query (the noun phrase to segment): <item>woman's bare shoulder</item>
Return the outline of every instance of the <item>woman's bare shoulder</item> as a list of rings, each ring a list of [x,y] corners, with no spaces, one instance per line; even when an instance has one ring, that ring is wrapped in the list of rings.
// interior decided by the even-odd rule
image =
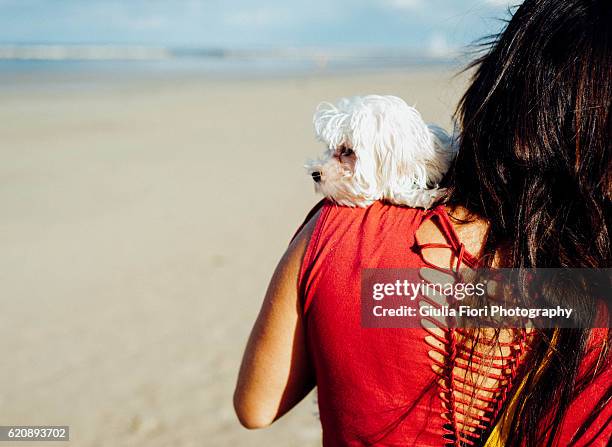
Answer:
[[[296,233],[290,243],[284,255],[281,259],[281,264],[286,263],[292,263],[301,265],[304,256],[322,210],[319,209],[309,215],[300,228]]]

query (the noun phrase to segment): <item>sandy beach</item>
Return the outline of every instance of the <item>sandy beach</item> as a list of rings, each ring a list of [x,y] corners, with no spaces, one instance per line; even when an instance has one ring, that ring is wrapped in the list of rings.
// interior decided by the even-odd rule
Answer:
[[[50,445],[133,447],[178,446],[320,446],[320,431],[313,394],[270,428],[256,432],[241,428],[232,410],[232,393],[242,352],[272,272],[289,239],[317,198],[302,166],[304,159],[318,155],[322,148],[314,139],[311,119],[316,103],[348,95],[374,93],[399,95],[418,108],[426,119],[450,128],[451,115],[464,86],[465,77],[451,78],[455,71],[443,68],[372,74],[220,80],[190,77],[140,80],[134,78],[100,83],[96,88],[36,87],[34,81],[17,89],[0,89],[0,248],[0,353],[0,425],[70,425],[71,443]]]

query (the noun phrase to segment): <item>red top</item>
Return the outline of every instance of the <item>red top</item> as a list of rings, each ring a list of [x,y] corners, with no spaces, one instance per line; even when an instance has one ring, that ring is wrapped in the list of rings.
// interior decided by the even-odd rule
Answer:
[[[432,218],[445,236],[458,261],[472,266],[478,261],[464,249],[443,207],[427,211],[376,202],[368,208],[351,208],[338,206],[323,200],[311,213],[320,207],[321,211],[304,257],[299,279],[308,351],[315,371],[324,446],[453,446],[460,440],[466,445],[482,444],[479,432],[486,431],[491,427],[517,377],[527,340],[523,334],[511,343],[505,343],[500,356],[475,353],[472,363],[492,361],[496,367],[486,376],[493,381],[477,387],[477,399],[471,401],[472,415],[477,408],[478,416],[466,415],[466,391],[474,384],[467,380],[469,367],[464,361],[469,353],[459,340],[460,329],[438,331],[426,328],[362,328],[360,322],[360,271],[365,268],[419,268],[428,266],[420,254],[424,246],[417,245],[415,233],[423,221]],[[612,378],[609,370],[580,395],[565,421],[559,445],[565,445],[601,397]],[[609,404],[576,445],[585,445],[594,435],[598,439],[591,445],[605,446],[612,435],[612,429],[607,421],[612,415],[612,408]]]

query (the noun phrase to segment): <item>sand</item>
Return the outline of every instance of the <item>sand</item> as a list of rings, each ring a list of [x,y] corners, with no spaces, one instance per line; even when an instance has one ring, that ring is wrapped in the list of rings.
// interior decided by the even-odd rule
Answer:
[[[316,103],[346,95],[371,93],[396,94],[417,105],[426,119],[449,127],[451,113],[464,85],[464,78],[450,79],[453,70],[418,70],[393,73],[240,80],[219,80],[191,78],[114,81],[92,88],[27,87],[0,90],[0,306],[0,424],[70,425],[72,446],[320,446],[320,432],[313,395],[268,429],[249,432],[237,423],[231,401],[240,358],[270,276],[287,243],[308,210],[318,199],[302,167],[305,158],[318,155],[322,147],[314,140],[311,119]]]

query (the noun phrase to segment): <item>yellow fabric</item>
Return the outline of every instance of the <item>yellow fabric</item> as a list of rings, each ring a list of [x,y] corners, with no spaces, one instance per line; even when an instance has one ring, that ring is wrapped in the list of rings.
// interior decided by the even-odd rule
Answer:
[[[521,398],[523,394],[525,384],[532,371],[528,371],[523,378],[512,398],[502,415],[490,434],[484,447],[504,447],[509,434],[510,424],[509,424],[516,411],[519,398]],[[544,360],[537,369],[534,382],[536,383],[549,362],[558,339],[558,330],[556,329],[553,334],[550,346]]]
[[[516,410],[518,400],[522,393],[525,383],[529,376],[529,373],[527,373],[518,387],[507,407],[497,424],[495,426],[486,442],[484,447],[505,447],[505,441],[508,437],[509,423],[505,423],[510,421]]]

